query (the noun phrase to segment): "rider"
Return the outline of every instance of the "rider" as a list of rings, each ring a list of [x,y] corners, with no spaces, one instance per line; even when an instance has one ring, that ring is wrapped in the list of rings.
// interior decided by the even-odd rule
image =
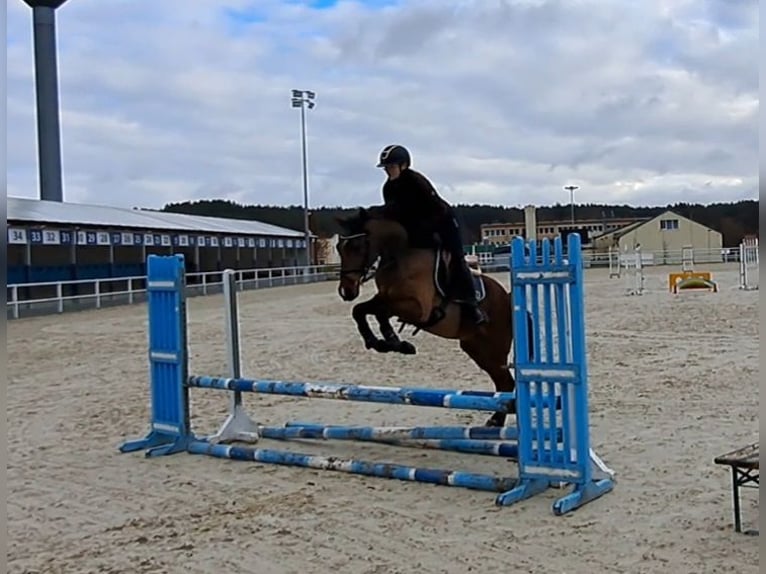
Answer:
[[[434,187],[425,176],[411,168],[411,157],[409,151],[401,145],[389,145],[380,152],[378,167],[384,168],[388,177],[382,189],[386,215],[402,224],[407,231],[412,246],[432,246],[434,233],[438,234],[444,246],[451,254],[451,274],[455,279],[460,301],[467,305],[472,314],[472,318],[477,325],[486,322],[488,318],[478,304],[471,276],[471,272],[465,260],[459,225],[453,209],[444,199],[440,197]]]

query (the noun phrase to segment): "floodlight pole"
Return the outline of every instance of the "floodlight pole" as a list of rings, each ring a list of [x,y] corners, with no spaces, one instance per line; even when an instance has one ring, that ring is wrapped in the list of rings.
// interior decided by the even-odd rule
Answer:
[[[571,223],[574,230],[575,224],[575,218],[574,195],[574,191],[580,188],[579,186],[573,185],[564,186],[564,188],[570,192],[571,216]]]
[[[300,107],[301,117],[302,162],[303,184],[304,208],[304,226],[305,248],[305,263],[307,267],[312,265],[311,248],[308,202],[308,179],[307,156],[306,115],[306,105],[311,109],[314,107],[314,99],[316,95],[313,91],[303,90],[292,90],[292,107]]]
[[[32,8],[33,16],[35,79],[37,119],[38,158],[40,200],[63,202],[62,162],[61,157],[56,38],[55,11],[67,0],[23,0]]]
[[[309,217],[308,210],[308,180],[307,157],[306,113],[305,106],[301,105],[301,112],[302,140],[302,166],[303,188],[304,212],[304,226],[306,267],[312,264],[311,258]]]

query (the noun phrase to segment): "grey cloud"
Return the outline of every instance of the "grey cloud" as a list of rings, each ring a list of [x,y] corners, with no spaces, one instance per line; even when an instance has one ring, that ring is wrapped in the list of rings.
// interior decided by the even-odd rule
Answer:
[[[269,0],[256,4],[242,0],[218,3],[136,0],[116,6],[93,0],[79,0],[59,10],[60,71],[66,198],[76,200],[152,206],[201,197],[228,197],[242,202],[296,204],[302,201],[298,112],[289,103],[290,88],[314,89],[318,94],[317,108],[308,113],[311,204],[356,205],[379,201],[382,175],[374,166],[378,149],[394,141],[410,146],[416,162],[453,201],[509,203],[569,201],[560,186],[573,180],[582,187],[577,200],[663,204],[674,199],[706,201],[755,196],[758,100],[752,3],[733,8],[715,2],[678,4],[652,0],[638,3],[541,1],[407,2],[379,11],[348,3],[322,12]],[[37,195],[30,13],[20,0],[11,0],[9,7],[8,91],[9,194]],[[246,11],[254,6],[268,19],[234,26],[223,13],[225,7]]]

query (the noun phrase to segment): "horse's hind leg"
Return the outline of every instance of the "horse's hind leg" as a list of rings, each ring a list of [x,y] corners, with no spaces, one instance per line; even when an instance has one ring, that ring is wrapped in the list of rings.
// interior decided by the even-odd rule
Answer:
[[[506,345],[499,345],[499,341],[489,341],[479,338],[460,340],[460,346],[474,361],[480,368],[490,376],[497,392],[513,392],[515,388],[515,382],[508,364],[508,352],[502,353],[506,349]],[[503,412],[497,411],[485,422],[485,426],[500,427],[505,425],[507,415]],[[509,413],[515,413],[515,402],[509,407]]]
[[[515,382],[508,366],[503,366],[495,369],[487,370],[494,383],[498,392],[511,392],[515,390]],[[486,421],[485,426],[501,427],[505,426],[507,414],[503,412],[496,412]],[[515,401],[510,405],[509,414],[515,414]]]

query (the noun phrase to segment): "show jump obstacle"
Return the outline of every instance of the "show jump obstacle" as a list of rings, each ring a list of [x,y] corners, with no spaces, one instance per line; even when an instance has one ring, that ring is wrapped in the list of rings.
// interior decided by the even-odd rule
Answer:
[[[231,378],[189,374],[184,264],[183,256],[148,256],[149,351],[151,407],[150,430],[144,438],[123,443],[121,453],[146,449],[146,457],[186,452],[224,458],[337,471],[496,492],[496,505],[509,505],[555,487],[574,487],[553,503],[554,514],[562,515],[614,489],[614,474],[590,448],[583,290],[583,266],[579,235],[568,235],[566,254],[560,236],[553,245],[545,238],[539,248],[533,240],[527,246],[521,237],[513,239],[510,273],[514,300],[516,393],[400,387],[396,388],[330,383],[243,379],[240,375],[236,288],[233,273],[228,272],[223,286],[227,304],[227,336]],[[255,423],[243,409],[242,392],[486,411],[516,412],[515,427],[360,427],[290,422],[281,427],[269,427]],[[373,441],[399,446],[440,449],[509,458],[518,462],[518,477],[500,477],[461,471],[423,468],[297,453],[229,443],[276,439],[283,442],[298,439]],[[231,412],[219,431],[210,437],[199,437],[192,433],[188,390],[193,387],[232,391]],[[533,318],[531,332],[526,319],[528,311]]]
[[[636,246],[631,250],[626,246],[623,254],[619,249],[610,247],[608,252],[609,262],[609,278],[621,277],[624,269],[625,277],[625,293],[628,295],[642,295],[645,289],[645,277],[643,269],[644,264],[640,246]]]
[[[684,247],[682,250],[682,267],[681,272],[673,272],[669,274],[668,281],[669,292],[676,294],[682,291],[696,291],[701,290],[705,291],[718,292],[718,284],[713,280],[712,273],[705,271],[694,271],[693,247]]]
[[[739,288],[745,290],[758,290],[759,286],[759,246],[757,237],[748,237],[743,239],[739,247]]]

